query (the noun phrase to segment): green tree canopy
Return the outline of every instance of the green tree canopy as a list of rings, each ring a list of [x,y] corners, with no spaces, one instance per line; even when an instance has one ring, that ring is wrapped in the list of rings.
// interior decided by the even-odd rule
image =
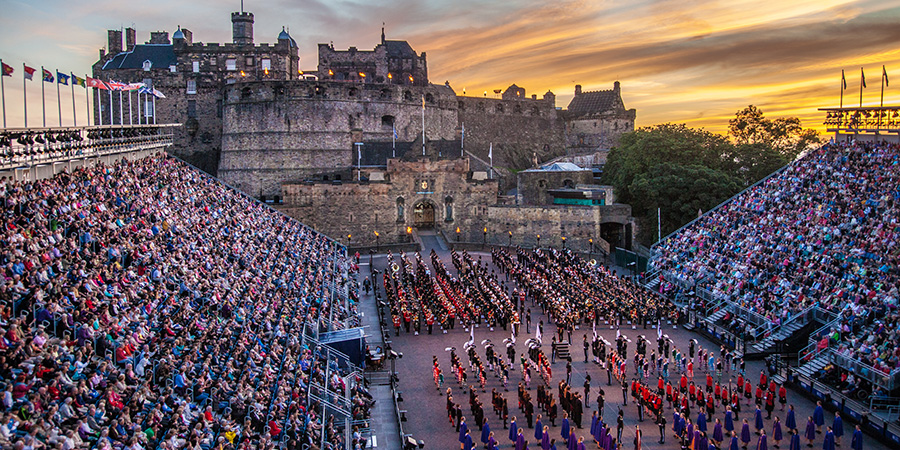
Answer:
[[[734,118],[729,121],[729,135],[736,144],[759,144],[770,148],[780,153],[791,160],[808,147],[820,143],[820,138],[815,130],[802,128],[799,118],[793,117],[779,118],[772,120],[765,118],[762,110],[753,105],[749,106],[737,112]]]

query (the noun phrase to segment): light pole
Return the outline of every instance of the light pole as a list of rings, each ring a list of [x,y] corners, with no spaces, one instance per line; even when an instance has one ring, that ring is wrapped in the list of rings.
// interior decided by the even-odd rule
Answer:
[[[537,247],[540,248],[540,244],[541,236],[539,233],[537,236]]]
[[[565,249],[566,247],[566,237],[564,236],[561,237],[562,241],[562,248]]]
[[[456,227],[456,242],[459,243],[460,241],[460,231],[461,233],[460,227]]]
[[[347,245],[349,251],[349,249],[351,238],[351,234],[348,234],[347,237]]]
[[[483,243],[482,248],[483,250],[486,244],[486,241],[487,229],[485,226],[483,229]]]
[[[593,259],[592,258],[593,243],[593,239],[591,238],[589,238],[589,260]]]
[[[374,232],[376,240],[376,251],[377,253],[380,249],[379,248],[379,233],[376,229]]]
[[[512,233],[511,231],[508,231],[509,240],[508,243],[508,247],[511,247],[511,243]]]

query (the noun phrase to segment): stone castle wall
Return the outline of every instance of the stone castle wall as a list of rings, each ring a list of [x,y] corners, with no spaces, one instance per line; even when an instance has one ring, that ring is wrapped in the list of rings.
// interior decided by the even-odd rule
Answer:
[[[455,95],[445,86],[396,86],[337,82],[291,81],[289,82],[241,83],[228,86],[225,91],[222,152],[219,175],[223,180],[253,195],[282,195],[281,183],[299,183],[316,173],[342,171],[353,164],[353,143],[365,141],[391,142],[392,134],[391,120],[398,135],[396,140],[410,142],[422,137],[422,98],[426,98],[425,119],[427,139],[455,139],[457,122]]]
[[[564,153],[564,124],[559,118],[553,102],[548,100],[527,98],[510,100],[457,96],[460,128],[465,124],[465,149],[487,162],[489,149],[493,143],[494,166],[518,169],[532,167],[534,156],[541,162]]]

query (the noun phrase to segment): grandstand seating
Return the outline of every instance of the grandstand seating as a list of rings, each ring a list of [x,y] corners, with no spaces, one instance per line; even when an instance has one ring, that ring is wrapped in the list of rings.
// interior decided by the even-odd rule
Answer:
[[[4,281],[0,286],[0,386],[2,390],[0,446],[16,441],[66,448],[132,449],[161,448],[264,448],[281,443],[292,449],[324,439],[339,449],[351,447],[336,417],[343,408],[356,419],[366,420],[371,402],[356,368],[314,340],[319,332],[359,325],[354,301],[346,301],[352,268],[341,245],[173,158],[159,155],[139,160],[77,169],[35,182],[0,180],[3,207],[0,253]]]
[[[652,265],[664,274],[659,278],[686,288],[709,291],[720,318],[740,309],[732,329],[760,342],[760,348],[767,349],[770,343],[762,341],[781,331],[776,328],[815,308],[836,318],[812,337],[815,343],[801,363],[833,364],[889,390],[900,386],[900,338],[898,305],[900,278],[900,147],[894,144],[848,143],[829,143],[806,154],[778,174],[745,191],[668,238],[655,248]],[[827,349],[828,361],[817,359]],[[754,318],[764,319],[759,323],[753,323]]]

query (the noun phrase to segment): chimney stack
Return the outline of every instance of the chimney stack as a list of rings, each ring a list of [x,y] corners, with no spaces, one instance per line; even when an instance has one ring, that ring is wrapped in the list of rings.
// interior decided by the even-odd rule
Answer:
[[[108,44],[107,48],[110,55],[115,55],[122,52],[122,30],[108,30]]]
[[[575,94],[576,96],[581,94],[582,92],[582,87],[579,83],[579,85],[575,85]]]
[[[132,50],[136,42],[136,32],[134,28],[125,28],[125,46],[124,51],[128,51]]]

